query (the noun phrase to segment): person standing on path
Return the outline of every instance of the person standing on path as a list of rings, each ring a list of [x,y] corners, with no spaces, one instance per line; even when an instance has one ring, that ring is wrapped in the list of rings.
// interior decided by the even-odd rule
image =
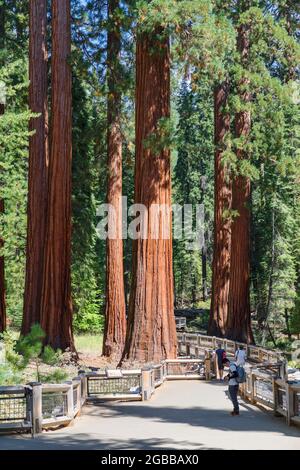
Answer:
[[[237,366],[235,363],[229,361],[228,359],[224,359],[223,364],[229,367],[229,372],[227,376],[226,375],[225,380],[228,380],[228,390],[229,396],[233,404],[233,410],[231,413],[232,416],[239,415],[239,409],[238,396],[239,384],[237,380],[238,375]]]
[[[215,352],[216,356],[217,368],[218,374],[218,378],[223,381],[224,366],[223,362],[226,357],[226,352],[222,347],[221,343],[218,343],[218,347]]]
[[[235,360],[236,366],[240,366],[244,367],[245,366],[246,358],[246,352],[243,345],[240,345],[236,352],[235,353]]]

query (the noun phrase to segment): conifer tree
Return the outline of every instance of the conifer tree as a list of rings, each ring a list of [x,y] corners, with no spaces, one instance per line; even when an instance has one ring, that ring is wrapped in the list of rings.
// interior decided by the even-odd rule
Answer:
[[[48,167],[49,163],[48,146],[48,110],[47,89],[48,85],[47,72],[47,0],[30,0],[29,9],[30,15],[29,62],[29,77],[30,81],[29,96],[29,108],[38,115],[30,121],[30,130],[34,132],[29,141],[29,159],[28,192],[26,275],[24,301],[24,310],[22,326],[22,335],[28,334],[32,325],[40,322],[41,308],[41,301],[44,267],[44,245],[46,234],[47,200],[48,194]]]
[[[163,358],[176,358],[176,333],[174,313],[171,220],[168,214],[159,215],[158,219],[151,219],[151,208],[155,204],[163,204],[170,210],[171,198],[170,151],[162,138],[163,126],[170,116],[170,62],[169,39],[164,30],[159,27],[150,32],[140,32],[137,37],[136,56],[136,152],[135,175],[135,203],[144,204],[148,211],[144,220],[147,226],[146,239],[141,237],[134,241],[133,254],[132,281],[129,308],[128,326],[124,357],[132,360],[149,361],[157,361]],[[150,236],[156,221],[158,238]],[[155,137],[156,146],[152,145]],[[165,232],[165,238],[161,235]]]
[[[106,297],[105,326],[103,344],[103,355],[108,356],[113,356],[120,360],[124,348],[126,332],[126,313],[124,283],[123,260],[122,219],[122,143],[121,120],[121,67],[120,63],[121,41],[120,19],[118,18],[119,8],[119,0],[109,0],[108,5],[108,17],[109,21],[108,40],[107,72],[108,76],[107,121],[107,141],[108,163],[107,203],[112,207],[114,213],[109,213],[110,222],[113,227],[113,239],[107,237],[106,246]]]
[[[225,336],[227,327],[230,275],[231,249],[231,217],[230,212],[232,208],[232,200],[231,177],[228,167],[222,158],[225,145],[226,134],[228,134],[230,126],[230,117],[225,108],[227,104],[229,90],[229,86],[228,82],[223,82],[223,84],[216,86],[214,93],[215,145],[215,197],[214,202],[215,206],[214,221],[214,244],[213,267],[212,290],[211,309],[209,326],[208,330],[209,334],[220,336]]]
[[[71,175],[72,153],[72,102],[70,57],[71,45],[70,0],[52,0],[52,56],[51,60],[52,80],[52,111],[50,157],[49,168],[49,180],[48,203],[43,286],[41,325],[46,334],[45,342],[54,348],[74,350],[74,345],[72,329],[71,267]]]

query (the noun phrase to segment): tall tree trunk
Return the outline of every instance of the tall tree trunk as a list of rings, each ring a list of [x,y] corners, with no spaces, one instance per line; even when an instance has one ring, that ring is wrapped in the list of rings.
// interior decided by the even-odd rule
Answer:
[[[159,238],[155,239],[151,235],[154,221],[152,216],[154,204],[163,204],[170,209],[171,201],[170,152],[168,148],[152,150],[145,145],[145,140],[153,133],[158,132],[160,118],[170,118],[170,60],[169,41],[168,37],[162,38],[163,31],[158,29],[150,34],[140,34],[137,39],[136,64],[136,155],[135,178],[135,202],[142,204],[148,209],[147,216],[147,239],[139,239],[134,241],[132,280],[132,285],[129,309],[129,318],[125,352],[125,357],[133,360],[148,361],[158,361],[164,358],[176,358],[176,330],[174,312],[171,217],[160,213],[158,227]],[[163,236],[165,229],[168,233],[169,239]]]
[[[71,68],[68,62],[71,50],[70,7],[70,0],[52,0],[52,111],[51,134],[51,146],[49,168],[49,180],[47,226],[47,232],[45,246],[45,269],[44,273],[41,326],[46,333],[46,343],[55,348],[74,350],[72,327],[71,271],[71,172],[72,150]]]
[[[109,215],[114,231],[114,239],[107,238],[106,247],[106,297],[105,326],[103,346],[103,355],[120,359],[124,349],[126,332],[126,311],[124,281],[123,258],[122,221],[122,137],[120,125],[121,115],[121,101],[120,84],[121,80],[120,59],[121,42],[120,33],[120,21],[116,16],[119,6],[119,0],[109,0],[108,5],[108,16],[109,20],[107,65],[108,75],[108,96],[107,111],[108,131],[107,138],[108,160],[108,177],[107,202],[113,208],[114,213]]]
[[[216,87],[214,93],[214,116],[215,138],[215,191],[214,214],[214,245],[213,258],[212,291],[211,310],[208,330],[209,334],[219,336],[225,336],[228,313],[228,306],[230,273],[231,237],[231,220],[230,213],[232,201],[231,183],[229,179],[229,172],[227,167],[222,160],[224,148],[224,139],[230,128],[230,117],[224,110],[228,97],[229,86],[226,82]]]
[[[6,329],[6,310],[5,287],[5,271],[4,256],[0,256],[0,334]],[[3,49],[5,45],[5,8],[3,3],[0,8],[0,49]],[[0,214],[4,214],[4,200],[0,198]],[[5,108],[4,103],[0,103],[0,116],[4,114]],[[3,249],[4,243],[0,233],[0,249]]]
[[[30,81],[29,94],[29,108],[35,113],[40,113],[39,117],[31,119],[30,129],[36,133],[30,137],[29,146],[29,168],[27,240],[26,269],[23,323],[22,321],[22,335],[28,334],[32,325],[40,322],[44,263],[44,245],[46,233],[46,222],[48,187],[48,113],[47,88],[47,0],[30,0],[30,25],[29,48],[29,77]]]
[[[233,179],[232,200],[232,208],[237,214],[234,218],[232,226],[231,262],[230,279],[229,304],[229,315],[226,333],[227,337],[236,340],[246,342],[253,342],[253,337],[251,328],[250,307],[250,212],[249,208],[250,202],[250,180],[247,176],[238,175]],[[236,137],[244,139],[243,147],[244,146],[250,133],[251,123],[250,110],[243,110],[235,115],[235,131]],[[249,31],[247,25],[241,25],[238,29],[237,47],[241,57],[241,61],[245,67],[248,61],[249,47]],[[246,89],[248,84],[247,79],[243,78],[240,83],[240,98],[246,106],[250,100],[250,94]],[[240,160],[248,158],[247,154],[243,148],[237,150],[237,159]]]

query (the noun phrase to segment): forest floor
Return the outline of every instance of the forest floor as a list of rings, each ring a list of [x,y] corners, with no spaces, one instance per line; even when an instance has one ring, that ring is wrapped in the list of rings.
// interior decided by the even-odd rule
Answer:
[[[240,400],[240,416],[229,416],[232,405],[226,394],[227,388],[223,382],[214,381],[210,382],[190,380],[166,382],[156,390],[151,400],[143,402],[108,402],[86,405],[82,410],[81,416],[77,417],[72,426],[54,431],[45,431],[32,440],[29,435],[2,436],[0,440],[0,449],[13,450],[34,449],[52,450],[81,449],[86,450],[141,449],[148,450],[153,449],[247,449],[300,450],[300,430],[294,427],[288,427],[283,417],[275,417],[271,412],[267,412]]]
[[[53,365],[42,363],[39,366],[39,373],[44,377],[51,377],[58,369],[64,372],[66,376],[62,379],[64,380],[73,378],[77,376],[79,370],[100,369],[110,368],[112,369],[118,367],[118,361],[114,361],[110,358],[106,358],[102,356],[102,342],[103,338],[102,334],[94,335],[84,334],[86,335],[75,335],[75,346],[78,354],[78,358],[76,361],[70,352],[63,353],[57,363]],[[23,373],[23,381],[26,383],[37,380],[36,373],[36,365],[34,361],[31,361]],[[125,361],[122,366],[124,369],[131,368],[140,368],[146,364],[127,362]],[[57,378],[53,381],[60,382]]]
[[[75,335],[75,346],[79,356],[77,360],[75,360],[71,353],[67,352],[63,353],[57,363],[53,365],[42,363],[39,366],[39,371],[42,376],[50,376],[55,373],[58,369],[62,370],[66,375],[65,379],[71,379],[78,375],[79,369],[86,370],[92,368],[104,368],[108,366],[114,367],[116,365],[111,363],[109,364],[106,358],[101,357],[102,351],[102,340],[103,338],[101,334],[95,335]],[[31,361],[23,373],[23,378],[26,383],[31,381],[36,380],[36,365],[34,361]]]

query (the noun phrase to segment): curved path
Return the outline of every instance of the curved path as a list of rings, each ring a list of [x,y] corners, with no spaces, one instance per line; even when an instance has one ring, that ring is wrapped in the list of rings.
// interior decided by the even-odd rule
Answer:
[[[72,426],[55,431],[48,431],[33,439],[26,435],[0,437],[0,449],[77,449],[147,449],[295,449],[300,450],[300,430],[286,425],[283,418],[278,418],[247,403],[241,402],[241,415],[234,417],[230,416],[231,404],[226,395],[226,386],[221,382],[185,381],[173,381],[166,383],[158,389],[150,401],[125,403],[115,402],[85,406],[82,415],[76,419]]]

